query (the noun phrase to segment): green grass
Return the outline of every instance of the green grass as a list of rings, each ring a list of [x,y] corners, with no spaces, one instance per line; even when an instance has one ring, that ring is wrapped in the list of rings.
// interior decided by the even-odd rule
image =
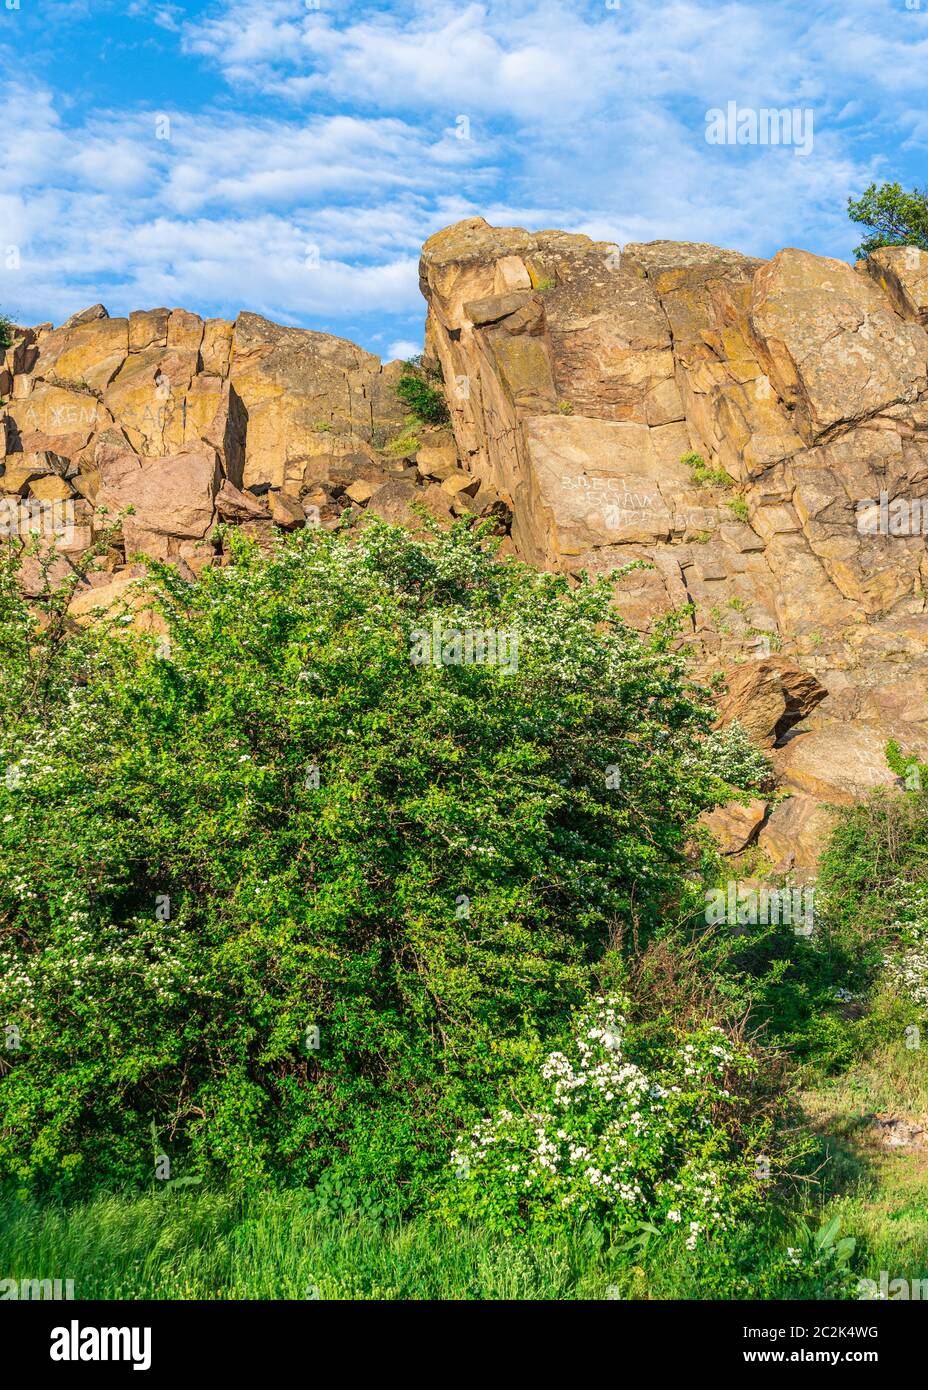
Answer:
[[[681,1235],[636,1245],[623,1238],[610,1245],[594,1230],[522,1244],[475,1229],[448,1229],[425,1218],[384,1226],[360,1217],[327,1217],[315,1210],[309,1193],[293,1191],[241,1200],[228,1193],[191,1192],[130,1197],[104,1196],[70,1207],[9,1198],[0,1203],[1,1278],[73,1280],[77,1299],[404,1301],[408,1300],[545,1301],[620,1299],[808,1298],[810,1290],[791,1269],[782,1270],[785,1248],[800,1238],[773,1213],[758,1216],[755,1226],[736,1230],[729,1244],[690,1254]],[[918,1222],[913,1208],[911,1221],[895,1228],[902,1241],[872,1242],[876,1257],[862,1272],[911,1269],[911,1260],[900,1263]],[[861,1210],[844,1201],[846,1231]]]
[[[619,1276],[609,1261],[580,1240],[526,1248],[476,1232],[447,1230],[423,1220],[387,1228],[356,1218],[325,1218],[313,1210],[306,1192],[271,1194],[244,1204],[229,1195],[203,1193],[132,1198],[104,1197],[71,1208],[7,1202],[0,1208],[0,1245],[4,1252],[2,1275],[13,1278],[50,1277],[73,1278],[77,1298],[118,1299],[303,1299],[313,1297],[340,1300],[546,1300],[605,1297],[610,1280]]]
[[[203,1193],[132,1198],[104,1197],[71,1208],[8,1202],[0,1210],[0,1244],[4,1251],[4,1278],[73,1278],[78,1299],[303,1299],[314,1296],[338,1300],[526,1300],[603,1299],[611,1288],[626,1296],[671,1297],[680,1288],[698,1298],[698,1272],[676,1253],[657,1263],[649,1279],[643,1265],[579,1237],[526,1246],[474,1230],[453,1231],[423,1219],[386,1228],[359,1218],[324,1218],[312,1209],[307,1193],[292,1192],[264,1196],[244,1205],[229,1195]]]
[[[681,463],[690,469],[694,484],[701,487],[731,487],[734,481],[724,469],[711,467],[702,455],[695,451],[690,451],[682,456]]]
[[[384,446],[383,452],[393,457],[400,457],[410,454],[415,453],[419,446],[419,422],[414,415],[406,416],[403,430]]]
[[[883,1150],[874,1140],[870,1122],[875,1113],[888,1113],[928,1124],[928,1053],[924,1050],[908,1050],[901,1042],[879,1048],[865,1061],[838,1076],[821,1083],[803,1095],[803,1105],[808,1123],[823,1137],[827,1157],[828,1211],[840,1215],[846,1229],[854,1232],[859,1244],[859,1272],[878,1280],[880,1270],[887,1270],[891,1278],[928,1279],[928,1150]]]

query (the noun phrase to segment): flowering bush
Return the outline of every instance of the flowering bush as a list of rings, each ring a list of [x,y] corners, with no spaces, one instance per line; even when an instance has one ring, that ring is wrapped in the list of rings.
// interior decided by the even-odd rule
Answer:
[[[719,780],[724,786],[757,791],[769,790],[773,783],[772,767],[769,759],[751,740],[741,724],[736,720],[723,728],[711,731],[702,742],[696,757],[688,760],[688,768],[701,768]]]
[[[489,1225],[513,1232],[541,1225],[562,1225],[589,1218],[625,1226],[645,1221],[687,1230],[687,1247],[692,1250],[708,1234],[723,1227],[748,1195],[756,1195],[755,1161],[736,1146],[733,1120],[740,1103],[729,1088],[734,1078],[748,1076],[757,1067],[750,1055],[717,1027],[705,1026],[688,1034],[646,1070],[629,1056],[625,999],[616,994],[601,997],[576,1017],[571,1056],[553,1051],[544,1059],[525,1104],[500,1109],[495,1117],[482,1120],[455,1148],[451,1161],[458,1179],[447,1200],[450,1211],[480,1217]]]
[[[928,884],[922,883],[898,884],[899,892],[898,915],[892,926],[900,936],[900,948],[884,957],[887,979],[896,992],[921,1009],[928,1009]]]
[[[714,797],[708,778],[678,776],[712,716],[668,642],[644,640],[616,623],[608,582],[578,585],[495,558],[485,539],[461,526],[428,543],[381,525],[353,537],[302,531],[269,555],[233,535],[231,562],[190,585],[172,569],[152,566],[147,584],[166,631],[155,640],[115,618],[67,636],[53,611],[38,623],[16,586],[16,556],[0,562],[0,1021],[15,1045],[0,1051],[0,1178],[52,1192],[152,1183],[156,1144],[180,1177],[311,1184],[331,1168],[333,1182],[382,1187],[412,1206],[445,1170],[448,1136],[486,1109],[587,990],[620,927],[634,919],[644,939],[657,930],[678,885],[693,822]],[[437,623],[457,628],[519,632],[518,664],[414,664],[411,634]]]

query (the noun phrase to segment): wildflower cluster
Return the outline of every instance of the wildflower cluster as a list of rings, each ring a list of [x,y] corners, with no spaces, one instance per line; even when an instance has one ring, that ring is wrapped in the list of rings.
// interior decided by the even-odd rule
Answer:
[[[893,988],[907,1000],[921,1009],[928,1010],[928,884],[910,884],[904,886],[898,909],[898,916],[892,927],[899,935],[901,944],[898,950],[884,956],[887,977]]]
[[[752,1166],[734,1146],[731,1122],[739,1103],[729,1088],[734,1079],[754,1071],[753,1059],[719,1028],[707,1026],[690,1033],[646,1069],[629,1055],[626,999],[602,995],[576,1018],[570,1055],[557,1050],[545,1057],[523,1106],[502,1108],[494,1117],[481,1120],[453,1151],[451,1162],[458,1179],[448,1200],[452,1210],[480,1217],[499,1228],[515,1232],[539,1225],[563,1225],[580,1218],[613,1221],[620,1226],[646,1220],[685,1230],[691,1251],[710,1233],[726,1226],[739,1202],[753,1189]]]

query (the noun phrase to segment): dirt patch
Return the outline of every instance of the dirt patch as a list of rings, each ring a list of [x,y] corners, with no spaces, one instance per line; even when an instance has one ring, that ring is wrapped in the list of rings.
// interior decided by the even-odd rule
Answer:
[[[906,1117],[883,1113],[869,1117],[869,1132],[879,1146],[888,1151],[902,1150],[912,1152],[928,1150],[928,1133],[924,1127],[916,1121]]]

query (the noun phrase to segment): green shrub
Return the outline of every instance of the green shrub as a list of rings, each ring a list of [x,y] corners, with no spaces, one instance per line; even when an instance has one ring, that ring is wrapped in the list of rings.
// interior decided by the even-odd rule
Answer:
[[[396,385],[396,394],[406,405],[419,422],[436,425],[447,423],[450,417],[441,383],[441,374],[426,372],[419,359],[404,363],[404,371]]]
[[[632,1039],[626,1039],[628,1000],[615,994],[600,997],[576,1015],[570,1054],[551,1052],[515,1095],[515,1101],[479,1123],[451,1156],[459,1180],[447,1197],[450,1210],[480,1221],[488,1229],[510,1232],[569,1227],[578,1222],[614,1223],[633,1232],[684,1229],[689,1250],[720,1230],[750,1201],[757,1201],[756,1154],[764,1145],[743,1141],[727,1118],[738,1108],[728,1087],[757,1068],[753,1058],[716,1027],[704,1027],[684,1035],[665,1055],[639,1057]]]
[[[158,1154],[171,1160],[171,1178],[225,1178],[251,1184],[312,1182],[332,1168],[332,1181],[378,1185],[399,1205],[415,1204],[444,1169],[453,1135],[489,1110],[544,1046],[560,1045],[567,1011],[609,967],[610,948],[631,925],[641,941],[657,929],[678,888],[694,818],[715,799],[711,777],[678,775],[712,717],[666,636],[648,642],[616,623],[608,582],[569,587],[564,578],[493,560],[484,534],[460,525],[426,543],[379,524],[354,539],[322,532],[299,532],[270,556],[233,533],[233,563],[188,586],[171,568],[152,566],[151,597],[166,632],[136,633],[129,612],[64,640],[52,600],[44,629],[17,598],[14,557],[0,565],[0,1015],[22,1044],[5,1052],[0,1088],[0,1176],[46,1192],[151,1184]],[[459,631],[517,635],[497,664],[412,664],[435,623]],[[446,630],[440,655],[461,654]]]
[[[820,890],[836,929],[845,937],[872,942],[891,936],[891,925],[898,914],[900,884],[919,884],[928,880],[928,791],[923,789],[904,795],[882,789],[840,814],[820,865]]]
[[[0,314],[0,352],[4,351],[13,343],[14,330],[14,326],[11,320],[5,314]]]
[[[690,451],[682,456],[681,463],[691,470],[693,482],[698,486],[707,486],[728,487],[733,485],[733,480],[725,470],[711,467],[700,453],[694,451]]]
[[[885,755],[888,766],[905,784],[907,790],[917,792],[928,788],[928,764],[921,763],[916,754],[905,754],[896,740],[892,739],[886,744]]]

